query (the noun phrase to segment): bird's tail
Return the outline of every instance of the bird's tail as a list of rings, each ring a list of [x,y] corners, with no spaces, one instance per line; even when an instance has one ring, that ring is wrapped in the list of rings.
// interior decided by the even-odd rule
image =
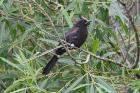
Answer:
[[[42,74],[47,75],[54,66],[56,63],[58,59],[57,54],[58,55],[61,55],[66,52],[65,48],[61,47],[62,48],[58,48],[55,52],[57,55],[54,55],[47,65],[45,67],[43,70]]]
[[[43,70],[42,74],[47,75],[56,63],[58,59],[59,58],[55,55],[54,55],[47,65],[45,67]]]

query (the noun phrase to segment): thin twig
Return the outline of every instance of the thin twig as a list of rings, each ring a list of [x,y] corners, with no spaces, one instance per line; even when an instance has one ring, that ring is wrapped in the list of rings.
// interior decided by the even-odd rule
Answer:
[[[95,54],[93,54],[93,53],[82,49],[82,51],[89,54],[93,57],[97,59],[101,60],[105,62],[110,62],[117,65],[121,67],[126,67],[126,68],[128,67],[122,64],[118,63],[111,59],[105,58],[98,56]]]
[[[44,52],[39,55],[38,54],[38,53],[34,54],[36,55],[34,56],[33,57],[29,59],[22,63],[26,63],[30,61],[40,57],[52,52],[57,49],[62,47],[63,46],[59,46],[57,47],[52,49],[48,51],[46,51]]]

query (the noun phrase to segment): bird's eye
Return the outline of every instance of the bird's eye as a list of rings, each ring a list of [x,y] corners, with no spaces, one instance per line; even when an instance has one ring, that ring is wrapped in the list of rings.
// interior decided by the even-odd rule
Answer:
[[[85,24],[88,22],[85,20],[82,22]]]

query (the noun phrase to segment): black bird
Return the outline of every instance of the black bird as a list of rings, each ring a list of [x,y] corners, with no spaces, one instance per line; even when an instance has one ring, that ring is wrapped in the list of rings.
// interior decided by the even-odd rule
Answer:
[[[87,27],[90,23],[91,21],[86,20],[88,19],[82,18],[80,20],[75,23],[77,24],[74,24],[74,25],[70,30],[69,32],[65,33],[65,40],[64,38],[65,42],[66,42],[70,44],[73,44],[74,46],[79,48],[84,43],[86,39],[88,34]],[[41,74],[47,75],[56,63],[58,59],[58,56],[57,55],[61,55],[65,53],[66,51],[67,50],[63,47],[61,47],[57,49],[56,48],[55,53],[56,55],[54,55],[47,65],[45,67],[43,70],[43,73]]]

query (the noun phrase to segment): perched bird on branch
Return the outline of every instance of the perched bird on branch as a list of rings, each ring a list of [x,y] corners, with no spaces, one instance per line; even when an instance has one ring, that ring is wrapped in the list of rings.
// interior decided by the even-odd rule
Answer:
[[[65,40],[64,38],[65,43],[63,44],[69,43],[67,44],[73,45],[73,46],[78,48],[82,46],[86,39],[88,34],[87,27],[90,23],[91,21],[88,20],[84,18],[81,18],[80,20],[75,23],[77,24],[73,24],[75,25],[66,33],[65,34]],[[63,46],[55,50],[55,54],[57,55],[54,55],[45,67],[44,66],[43,73],[41,74],[47,75],[54,66],[56,63],[58,59],[58,55],[59,56],[65,53],[66,52],[66,48],[62,45]],[[58,44],[61,45],[61,44],[62,43]],[[70,48],[69,46],[68,48]]]

